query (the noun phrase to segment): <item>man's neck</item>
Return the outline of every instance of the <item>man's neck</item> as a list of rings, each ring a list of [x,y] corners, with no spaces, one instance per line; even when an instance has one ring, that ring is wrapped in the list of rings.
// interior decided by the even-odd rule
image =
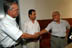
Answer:
[[[10,17],[15,18],[13,15],[9,14],[8,14]]]
[[[32,23],[36,22],[34,21],[36,20],[32,20],[31,18]]]
[[[13,18],[12,15],[8,14],[9,16]]]
[[[55,22],[58,22],[56,23],[60,24],[60,20],[59,20]]]

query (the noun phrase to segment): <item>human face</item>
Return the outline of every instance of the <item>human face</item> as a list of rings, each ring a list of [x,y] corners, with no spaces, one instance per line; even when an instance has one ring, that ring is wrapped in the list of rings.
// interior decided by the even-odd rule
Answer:
[[[36,18],[36,12],[32,12],[32,14],[30,14],[30,18],[31,20],[35,20]]]
[[[56,13],[52,13],[53,20],[55,21],[59,21],[60,19],[60,14]]]
[[[19,14],[19,9],[17,4],[15,3],[11,5],[11,8],[13,9],[9,10],[8,9],[10,16],[12,16],[14,18],[16,18]]]

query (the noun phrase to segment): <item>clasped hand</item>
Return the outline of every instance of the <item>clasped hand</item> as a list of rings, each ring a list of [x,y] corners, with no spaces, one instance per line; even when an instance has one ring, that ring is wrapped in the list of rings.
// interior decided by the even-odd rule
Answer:
[[[27,39],[31,38],[35,39],[39,37],[39,32],[36,32],[36,33],[32,35],[33,34],[23,33],[22,38],[26,38]]]

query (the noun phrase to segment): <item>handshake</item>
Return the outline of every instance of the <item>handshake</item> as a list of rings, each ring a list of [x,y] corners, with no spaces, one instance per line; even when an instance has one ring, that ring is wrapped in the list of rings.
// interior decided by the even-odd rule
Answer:
[[[22,38],[26,38],[27,39],[31,38],[35,39],[39,37],[41,35],[47,33],[47,29],[46,31],[45,29],[39,32],[34,33],[36,34],[30,35],[32,34],[23,33]]]
[[[35,39],[39,37],[40,36],[40,32],[36,32],[36,33],[32,35],[33,34],[23,33],[21,37],[24,38],[28,39],[32,38]]]

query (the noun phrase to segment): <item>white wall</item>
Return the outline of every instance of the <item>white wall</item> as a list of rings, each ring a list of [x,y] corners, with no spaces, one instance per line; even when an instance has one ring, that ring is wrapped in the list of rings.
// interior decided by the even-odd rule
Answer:
[[[52,11],[53,11],[57,10],[61,12],[61,18],[72,18],[72,0],[19,0],[20,8],[21,22],[22,27],[24,23],[24,21],[28,19],[28,10],[31,9],[36,9],[37,15],[37,19],[51,19],[52,18],[51,15]]]

